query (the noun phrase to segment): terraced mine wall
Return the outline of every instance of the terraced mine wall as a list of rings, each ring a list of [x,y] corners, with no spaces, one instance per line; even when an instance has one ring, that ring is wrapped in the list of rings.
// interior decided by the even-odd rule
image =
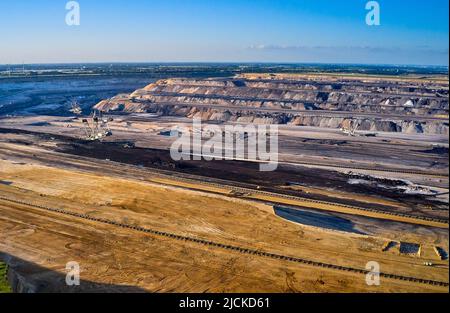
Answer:
[[[311,126],[331,128],[341,128],[351,121],[357,121],[360,125],[358,130],[434,134],[449,134],[448,111],[448,84],[425,81],[421,82],[413,81],[348,79],[336,80],[321,78],[298,77],[294,80],[275,76],[251,78],[244,76],[231,79],[179,79],[161,80],[129,95],[122,95],[100,102],[95,108],[101,110],[128,113],[152,113],[164,116],[180,116],[192,118],[200,118],[206,121],[213,121],[272,124],[291,124],[301,126]]]

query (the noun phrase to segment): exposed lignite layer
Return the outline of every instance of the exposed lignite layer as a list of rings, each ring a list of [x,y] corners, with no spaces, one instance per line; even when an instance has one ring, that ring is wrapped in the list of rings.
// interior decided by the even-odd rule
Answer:
[[[183,79],[160,80],[128,95],[120,95],[99,103],[96,108],[105,111],[113,111],[133,113],[142,112],[164,115],[183,116],[218,121],[232,121],[250,123],[263,123],[288,124],[334,128],[340,128],[354,118],[361,123],[359,130],[415,133],[448,134],[448,84],[429,81],[381,79],[345,78],[337,80],[333,77],[312,77],[306,76],[288,77],[273,75],[264,75],[250,76],[246,75],[228,79],[209,79],[205,80]]]

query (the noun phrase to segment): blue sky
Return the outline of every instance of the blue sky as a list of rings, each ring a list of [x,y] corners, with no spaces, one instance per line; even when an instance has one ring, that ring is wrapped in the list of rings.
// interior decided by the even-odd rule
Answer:
[[[302,62],[392,64],[448,65],[449,0],[380,0],[381,12],[381,25],[369,27],[365,22],[367,0],[97,0],[79,0],[81,8],[81,26],[70,27],[65,24],[66,0],[0,0],[0,63],[119,62],[188,62],[192,61],[235,62]]]

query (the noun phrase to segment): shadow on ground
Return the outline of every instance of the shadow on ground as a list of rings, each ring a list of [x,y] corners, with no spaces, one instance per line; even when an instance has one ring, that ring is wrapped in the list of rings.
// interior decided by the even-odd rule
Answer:
[[[60,272],[51,269],[45,268],[35,264],[0,251],[0,260],[8,264],[8,281],[10,285],[15,293],[146,293],[144,289],[134,286],[99,283],[82,279],[82,272],[79,286],[68,286],[66,283],[66,273],[65,268],[61,268]]]
[[[356,229],[355,224],[350,220],[340,217],[325,213],[306,210],[302,210],[283,207],[279,206],[275,206],[274,209],[276,215],[289,221],[305,225],[318,227],[323,228],[330,230],[340,231],[364,235],[366,234]]]

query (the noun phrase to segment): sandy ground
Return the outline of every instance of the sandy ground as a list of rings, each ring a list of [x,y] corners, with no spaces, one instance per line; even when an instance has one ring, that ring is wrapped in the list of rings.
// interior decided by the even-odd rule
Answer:
[[[0,161],[1,180],[12,183],[0,185],[0,194],[6,197],[81,212],[88,212],[92,215],[189,236],[320,261],[364,269],[368,261],[377,260],[385,272],[444,281],[448,279],[448,261],[442,262],[432,255],[418,257],[382,252],[387,239],[325,231],[292,223],[275,216],[270,207],[250,202],[219,196],[159,186],[155,184],[65,170],[30,164],[15,164],[9,161]],[[322,291],[446,291],[441,288],[387,280],[375,290],[365,285],[365,277],[336,271],[320,270],[286,262],[269,260],[263,258],[246,256],[164,239],[156,238],[95,224],[2,201],[0,221],[2,225],[0,251],[50,269],[61,270],[68,261],[77,260],[84,265],[83,277],[87,280],[102,283],[138,286],[148,291],[272,291],[276,292],[295,291],[313,292]],[[424,246],[428,247],[435,243],[442,244],[448,250],[448,239],[440,235],[431,237],[421,236]],[[426,267],[423,263],[430,260],[437,265],[432,268]],[[105,241],[114,243],[108,246]]]
[[[48,140],[33,143],[34,137],[25,135],[0,134],[0,197],[86,214],[119,222],[206,240],[321,262],[361,269],[370,261],[377,261],[381,266],[382,272],[444,282],[448,282],[448,260],[441,260],[433,250],[438,246],[449,252],[448,229],[402,223],[340,213],[354,223],[365,235],[335,231],[294,223],[277,216],[272,207],[254,199],[238,199],[228,194],[206,189],[199,191],[179,183],[159,180],[143,171],[140,175],[132,173],[127,166],[118,164],[104,168],[98,160],[81,161],[69,155],[62,157],[53,152],[58,141]],[[52,212],[0,199],[0,256],[13,266],[19,275],[23,275],[33,291],[116,291],[127,287],[126,291],[179,292],[442,292],[448,292],[448,288],[383,278],[379,287],[368,286],[365,281],[365,275],[327,269],[257,256],[142,233]],[[116,134],[112,140],[138,139],[139,145],[164,148],[169,143],[166,138],[156,134],[172,125],[174,121],[163,124],[138,122],[129,127],[126,122],[115,121]],[[71,289],[64,285],[65,264],[70,261],[78,261],[82,268],[82,284],[80,288]],[[63,133],[78,137],[80,129],[76,125],[57,118],[41,118],[52,125],[45,127],[45,131],[56,135]],[[390,241],[403,241],[421,245],[421,255],[406,255],[395,249],[383,250]],[[434,138],[423,142],[412,138],[397,139],[409,149],[427,149],[442,139]],[[42,132],[42,126],[22,126],[31,122],[34,118],[3,120],[1,126],[16,127]],[[335,197],[360,197],[359,201],[384,204],[387,200],[368,195],[364,196],[337,191]],[[409,162],[423,162],[424,155],[408,157]],[[387,159],[388,167],[397,168],[408,167]],[[333,193],[333,189],[321,190],[310,188],[311,193]],[[326,150],[328,143],[317,143],[319,153]],[[425,181],[418,175],[411,175],[410,180]],[[448,177],[434,184],[448,185]],[[367,150],[369,155],[376,152],[376,147]],[[428,162],[441,161],[438,155]],[[358,138],[351,138],[358,144]]]

